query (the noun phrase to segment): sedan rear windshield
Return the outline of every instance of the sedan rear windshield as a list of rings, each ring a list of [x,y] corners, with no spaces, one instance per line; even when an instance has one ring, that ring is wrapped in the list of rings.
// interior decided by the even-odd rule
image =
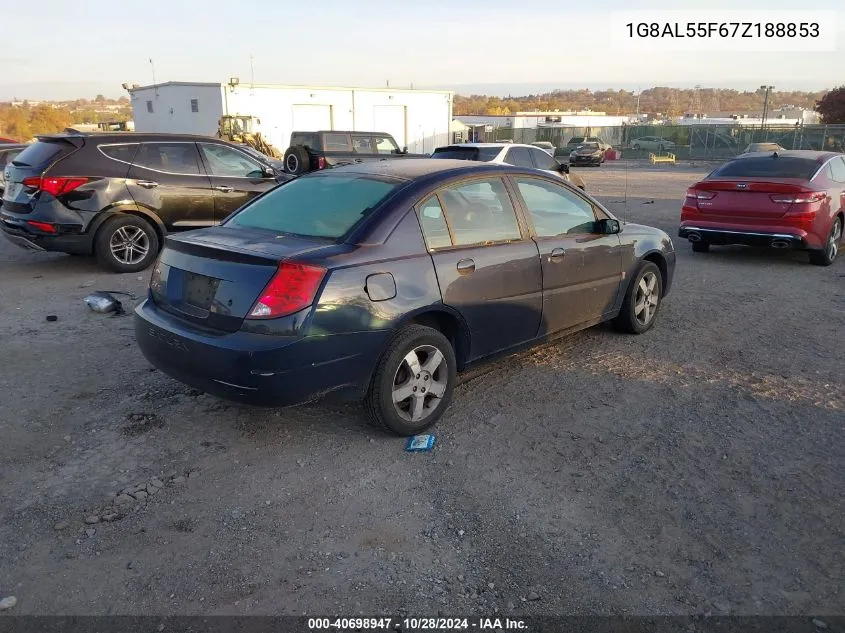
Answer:
[[[432,155],[433,158],[443,159],[464,160],[487,162],[496,158],[503,148],[500,147],[451,147],[437,148]]]
[[[295,179],[274,189],[245,207],[225,222],[225,226],[237,226],[260,229],[299,236],[333,239],[341,238],[372,212],[375,207],[399,185],[397,181],[381,179],[373,176],[356,174],[352,175],[319,174]]]
[[[809,158],[764,156],[764,157],[743,158],[729,162],[712,172],[709,178],[751,178],[755,177],[772,178],[793,178],[807,180],[811,179],[820,166],[816,160]]]
[[[63,141],[39,141],[26,147],[14,160],[14,164],[18,166],[37,167],[45,166],[56,158],[64,151],[73,149],[72,145]]]

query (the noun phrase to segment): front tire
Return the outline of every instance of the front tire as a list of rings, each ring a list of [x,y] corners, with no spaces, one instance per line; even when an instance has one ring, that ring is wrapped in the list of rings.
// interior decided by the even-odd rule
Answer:
[[[659,268],[653,263],[649,261],[644,261],[630,283],[625,295],[620,313],[613,321],[614,326],[620,331],[634,334],[641,334],[649,330],[655,322],[662,298],[662,278]]]
[[[842,236],[842,219],[836,218],[831,229],[827,242],[823,250],[809,252],[809,259],[811,264],[819,266],[829,266],[834,262],[838,254],[839,246]]]
[[[106,269],[119,273],[129,273],[141,271],[149,267],[158,255],[159,247],[159,239],[155,228],[145,219],[132,215],[118,215],[106,221],[98,230],[95,241],[95,253],[99,264]]]
[[[697,242],[691,242],[693,252],[700,253],[705,253],[709,252],[710,248],[710,243],[703,241],[699,241]]]
[[[451,343],[440,331],[421,325],[409,325],[395,335],[379,361],[365,400],[365,405],[369,418],[375,426],[401,436],[412,436],[430,428],[442,415],[451,401],[457,374],[455,353]]]

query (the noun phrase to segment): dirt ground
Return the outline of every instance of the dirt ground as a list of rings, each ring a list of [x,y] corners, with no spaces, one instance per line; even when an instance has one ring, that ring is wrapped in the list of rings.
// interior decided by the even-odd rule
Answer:
[[[151,369],[134,345],[131,317],[109,317],[90,312],[82,300],[92,289],[144,292],[148,275],[107,275],[86,258],[26,253],[0,239],[0,597],[17,596],[16,614],[300,614],[370,615],[695,614],[840,614],[844,612],[845,354],[845,257],[828,269],[810,266],[805,254],[721,248],[699,255],[675,237],[678,261],[674,287],[652,332],[634,338],[600,326],[476,370],[456,391],[454,403],[436,428],[437,442],[432,453],[406,454],[403,440],[372,431],[358,408],[315,405],[277,411],[245,409],[198,393]],[[624,219],[658,226],[675,236],[683,190],[706,170],[704,166],[646,168],[609,163],[600,169],[581,169],[589,189]],[[137,502],[121,492],[127,488],[149,496]]]

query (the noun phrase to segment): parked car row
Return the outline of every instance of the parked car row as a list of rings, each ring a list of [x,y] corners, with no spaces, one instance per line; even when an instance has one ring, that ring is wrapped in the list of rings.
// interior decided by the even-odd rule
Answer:
[[[24,148],[7,166],[0,227],[9,240],[26,248],[95,254],[112,271],[139,271],[154,261],[147,299],[136,309],[135,335],[142,352],[153,365],[178,380],[219,397],[262,406],[290,405],[324,396],[364,400],[371,421],[390,432],[410,436],[431,427],[448,408],[459,372],[505,353],[609,320],[621,330],[639,335],[651,329],[672,283],[676,256],[671,238],[659,229],[622,222],[576,183],[568,168],[537,146],[513,144],[460,144],[437,149],[431,158],[410,157],[403,151],[358,154],[351,132],[343,139],[301,139],[310,160],[352,150],[351,158],[295,177],[256,152],[215,138],[169,135],[52,135]],[[770,151],[746,153],[724,164],[687,191],[678,232],[699,253],[719,244],[747,244],[808,250],[811,263],[829,266],[837,257],[845,221],[845,157],[837,153]],[[587,140],[571,153],[600,161],[601,145]],[[383,135],[364,134],[376,151]]]
[[[542,170],[550,174],[558,176],[584,190],[586,185],[584,181],[580,176],[570,173],[568,164],[558,162],[546,151],[535,146],[510,143],[465,143],[436,148],[431,157],[437,159],[466,160],[499,164]]]

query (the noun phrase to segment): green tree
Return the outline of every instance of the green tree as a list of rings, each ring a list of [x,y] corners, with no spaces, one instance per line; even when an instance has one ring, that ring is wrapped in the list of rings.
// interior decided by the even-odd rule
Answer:
[[[840,86],[824,95],[816,104],[816,110],[821,116],[823,124],[840,124],[845,123],[845,86]]]

